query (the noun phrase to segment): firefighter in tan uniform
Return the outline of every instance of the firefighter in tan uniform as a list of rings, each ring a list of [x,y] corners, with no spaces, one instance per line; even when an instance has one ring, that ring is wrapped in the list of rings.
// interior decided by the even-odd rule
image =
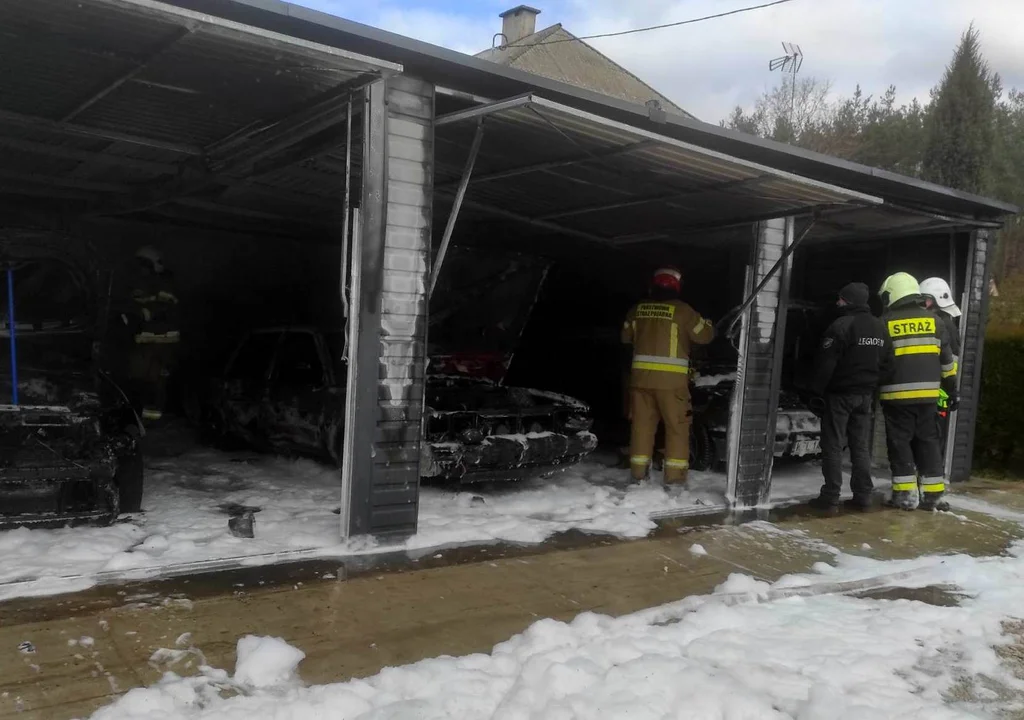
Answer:
[[[686,482],[689,466],[690,398],[689,389],[689,362],[691,345],[710,343],[715,335],[713,325],[680,299],[681,272],[673,268],[662,268],[654,274],[649,300],[640,303],[630,310],[622,329],[622,342],[633,346],[629,387],[631,431],[630,465],[633,478],[638,481],[648,477],[659,422],[664,423],[665,447],[664,477],[666,484],[680,484]]]

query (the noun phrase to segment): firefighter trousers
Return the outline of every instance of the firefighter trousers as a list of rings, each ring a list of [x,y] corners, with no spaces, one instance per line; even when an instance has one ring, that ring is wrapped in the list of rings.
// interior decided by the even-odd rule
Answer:
[[[926,509],[934,508],[944,493],[945,487],[943,457],[934,403],[905,404],[889,403],[883,404],[887,441],[887,448],[893,479],[893,504],[904,509],[912,509],[918,505],[918,485],[921,491],[920,506]]]
[[[665,433],[665,454],[664,477],[666,483],[685,483],[689,467],[689,435],[691,420],[689,387],[673,389],[654,389],[630,388],[631,430],[630,464],[633,478],[640,481],[648,475],[654,450],[655,438],[659,424],[663,422]]]
[[[155,421],[161,419],[166,408],[166,392],[168,379],[174,367],[177,351],[177,344],[139,343],[133,347],[129,363],[129,374],[135,401],[140,407],[140,413],[144,421]]]

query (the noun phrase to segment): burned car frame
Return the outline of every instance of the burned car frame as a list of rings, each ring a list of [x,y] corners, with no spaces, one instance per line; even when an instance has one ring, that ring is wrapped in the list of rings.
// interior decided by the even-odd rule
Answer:
[[[781,383],[772,454],[777,458],[806,458],[820,456],[820,420],[809,408],[805,400],[807,389],[804,379],[810,376],[818,341],[828,322],[827,312],[815,304],[791,299],[789,304]],[[691,381],[691,395],[693,407],[693,420],[691,432],[691,467],[698,470],[709,470],[723,466],[726,461],[727,431],[729,416],[729,400],[735,383],[736,373],[735,359],[728,357],[736,351],[727,335],[716,340],[705,357],[695,363],[697,370]]]
[[[536,258],[452,247],[430,306],[429,357],[425,386],[425,410],[420,470],[422,478],[465,483],[524,479],[554,473],[578,462],[596,448],[588,405],[569,397],[523,387],[507,387],[503,382],[518,341],[548,270],[548,264]],[[335,463],[340,461],[346,405],[344,332],[306,324],[253,329],[226,352],[215,370],[193,384],[198,389],[189,393],[192,416],[204,441],[228,446],[238,443],[258,451],[305,455]]]
[[[83,522],[110,523],[122,512],[142,509],[143,467],[140,444],[143,429],[126,396],[99,364],[104,309],[101,277],[87,258],[91,256],[83,242],[51,233],[22,230],[4,230],[0,232],[0,279],[5,287],[0,337],[4,352],[0,356],[0,527],[29,526],[57,526]]]
[[[485,364],[480,356],[437,358],[436,372],[427,377],[425,439],[421,461],[421,477],[448,481],[471,482],[523,479],[548,474],[578,462],[596,447],[597,440],[589,431],[588,407],[576,400],[536,390],[503,386],[492,380],[459,373],[457,368]],[[340,464],[346,403],[342,332],[325,332],[309,327],[257,329],[244,337],[230,355],[221,377],[210,381],[202,422],[204,438],[217,444],[237,442],[259,451],[304,455]]]

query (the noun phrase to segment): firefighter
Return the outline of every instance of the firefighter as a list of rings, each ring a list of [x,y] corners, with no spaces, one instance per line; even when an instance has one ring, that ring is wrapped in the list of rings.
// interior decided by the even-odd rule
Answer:
[[[135,283],[131,293],[130,303],[121,319],[132,329],[133,345],[129,360],[129,376],[141,408],[142,419],[147,423],[161,420],[165,411],[167,382],[176,362],[180,335],[178,319],[178,299],[172,292],[169,274],[159,251],[149,246],[139,249],[134,256],[137,262]]]
[[[828,510],[838,507],[843,483],[841,466],[843,447],[848,444],[852,466],[851,487],[853,494],[852,507],[863,510],[870,508],[873,488],[871,473],[870,441],[873,408],[885,351],[885,329],[881,321],[872,315],[868,306],[870,292],[867,285],[854,282],[841,289],[837,303],[841,314],[826,330],[820,346],[810,387],[815,396],[814,404],[821,413],[821,438],[823,485],[818,498],[810,502],[813,507]]]
[[[961,315],[961,311],[953,300],[952,293],[947,282],[939,277],[933,277],[925,280],[920,283],[921,292],[927,307],[935,312],[944,325],[953,355],[954,367],[959,373],[958,363],[961,352],[960,336],[956,321]],[[942,389],[938,403],[938,418],[940,433],[941,448],[945,449],[948,435],[950,410],[948,394]]]
[[[934,410],[942,389],[948,393],[951,409],[957,406],[956,372],[951,349],[943,323],[932,311],[925,308],[918,282],[907,273],[899,272],[887,278],[879,291],[886,310],[882,319],[886,329],[886,364],[882,373],[880,394],[885,420],[888,453],[892,472],[892,504],[903,509],[943,509],[948,506],[941,500],[945,491],[944,464]],[[918,505],[918,486],[922,494]]]
[[[689,466],[689,434],[691,419],[689,387],[689,361],[691,344],[708,344],[714,337],[713,325],[680,299],[682,275],[677,268],[661,268],[653,275],[649,300],[640,303],[629,311],[622,330],[622,343],[631,346],[629,383],[631,432],[630,463],[633,480],[640,481],[648,478],[658,424],[664,423],[666,445],[664,465],[665,484],[681,484],[686,482]]]

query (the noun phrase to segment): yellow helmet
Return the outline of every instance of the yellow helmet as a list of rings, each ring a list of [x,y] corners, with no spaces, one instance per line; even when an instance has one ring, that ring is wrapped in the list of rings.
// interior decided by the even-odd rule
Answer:
[[[878,293],[882,299],[883,303],[886,307],[905,298],[916,295],[920,295],[920,287],[918,282],[914,277],[907,273],[903,272],[898,272],[888,277],[883,283]]]

